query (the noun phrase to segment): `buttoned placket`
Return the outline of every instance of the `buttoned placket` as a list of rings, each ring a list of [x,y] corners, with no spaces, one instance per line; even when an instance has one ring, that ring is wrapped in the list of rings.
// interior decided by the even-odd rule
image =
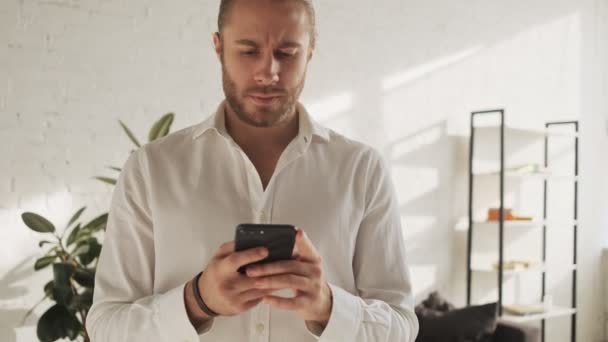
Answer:
[[[256,177],[256,186],[250,188],[250,197],[252,201],[250,206],[253,210],[252,216],[255,223],[272,223],[272,216],[271,218],[273,198],[272,184],[269,182],[267,189],[263,191],[261,182],[256,170],[254,167],[252,171],[247,174],[253,173],[248,178]],[[252,309],[251,314],[250,331],[253,336],[249,336],[251,341],[265,342],[269,342],[270,312],[269,304],[261,303]]]
[[[303,154],[309,142],[309,138],[298,136],[293,142],[289,144],[280,158],[265,191],[256,168],[241,148],[233,142],[234,147],[238,150],[243,160],[246,170],[248,191],[250,202],[250,206],[253,210],[252,215],[254,223],[261,223],[272,224],[272,219],[273,199],[275,183],[279,173],[292,162]],[[270,336],[270,304],[261,303],[250,310],[250,340],[260,342],[269,342]]]

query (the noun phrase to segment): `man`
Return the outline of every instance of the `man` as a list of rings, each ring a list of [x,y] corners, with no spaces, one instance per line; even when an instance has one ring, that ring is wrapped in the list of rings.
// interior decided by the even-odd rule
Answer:
[[[418,329],[402,237],[398,206],[387,169],[376,151],[316,124],[297,100],[303,88],[307,67],[315,49],[315,16],[310,0],[223,0],[220,6],[219,29],[212,39],[223,70],[224,101],[214,115],[200,124],[183,129],[136,151],[127,160],[114,191],[104,246],[98,264],[94,302],[85,324],[93,342],[120,341],[385,341],[414,341]],[[247,222],[292,224],[300,228],[297,233],[294,259],[248,268],[246,274],[237,273],[238,267],[264,258],[269,252],[261,248],[235,252],[233,238],[236,225]],[[292,297],[279,295],[284,290],[293,290]]]

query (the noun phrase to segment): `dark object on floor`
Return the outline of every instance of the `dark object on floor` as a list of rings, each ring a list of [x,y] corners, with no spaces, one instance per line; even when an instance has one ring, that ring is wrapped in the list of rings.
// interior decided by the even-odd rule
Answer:
[[[493,303],[457,309],[443,298],[435,291],[430,296],[416,307],[416,312],[420,325],[420,331],[415,342],[537,342],[539,333],[537,328],[517,325],[500,321],[497,317],[497,304]]]

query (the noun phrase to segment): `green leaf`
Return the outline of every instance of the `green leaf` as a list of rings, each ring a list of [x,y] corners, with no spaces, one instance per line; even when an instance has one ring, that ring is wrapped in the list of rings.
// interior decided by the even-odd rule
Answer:
[[[78,245],[71,254],[74,256],[78,256],[89,252],[90,248],[88,244],[80,244],[82,245]]]
[[[49,249],[45,255],[45,256],[49,256],[53,253],[54,253],[59,250],[61,249],[57,246],[55,246],[50,249]]]
[[[72,298],[74,294],[71,285],[70,280],[74,272],[74,265],[67,263],[57,263],[53,265],[54,286],[53,293],[53,297],[59,304],[68,305]]]
[[[88,253],[80,255],[78,257],[80,261],[84,266],[88,265],[92,262],[97,258],[98,258],[101,251],[102,246],[98,243],[96,238],[92,237],[90,239],[86,240],[86,244],[87,242],[89,246],[89,250]]]
[[[69,246],[73,243],[74,243],[76,239],[79,235],[81,228],[80,224],[78,224],[70,233],[67,240],[66,245]]]
[[[70,285],[70,279],[75,270],[75,266],[70,263],[61,262],[63,263],[57,263],[53,265],[53,271],[55,286],[60,287],[64,286],[69,287]]]
[[[37,232],[44,233],[51,233],[55,232],[55,228],[53,224],[45,218],[37,214],[30,212],[26,212],[22,214],[22,219],[25,224],[31,229]]]
[[[95,272],[89,269],[76,268],[73,277],[76,282],[81,285],[85,287],[92,288],[94,287],[95,276]]]
[[[55,285],[52,290],[52,298],[59,304],[63,305],[68,306],[72,300],[74,296],[74,293],[71,287],[57,286]]]
[[[169,132],[174,119],[174,113],[167,113],[156,122],[150,130],[148,138],[150,142],[162,137],[166,136]]]
[[[64,338],[68,338],[72,340],[76,339],[83,327],[74,314],[69,311],[65,306],[57,304],[47,310],[39,319],[37,327],[37,336],[40,341],[45,342],[52,342]]]
[[[44,291],[45,295],[52,298],[53,291],[54,287],[54,280],[50,280],[52,281],[47,282],[44,287]]]
[[[93,233],[101,230],[105,230],[105,229],[107,222],[108,217],[108,213],[104,213],[95,218],[84,226],[84,229],[90,230]]]
[[[93,292],[90,290],[86,290],[81,294],[75,295],[68,309],[74,312],[82,310],[88,312],[92,304],[93,298]]]
[[[81,215],[86,208],[87,207],[82,207],[73,215],[66,227],[66,229],[72,225]]]
[[[141,147],[140,143],[137,140],[133,134],[130,130],[123,122],[119,120],[119,122],[121,126],[129,138],[137,147]]]
[[[83,243],[83,242],[87,243],[85,242],[92,237],[92,233],[90,229],[86,229],[84,228],[80,230],[78,237],[74,240],[73,244],[74,244],[78,245]]]
[[[54,261],[57,257],[54,255],[52,256],[47,256],[37,259],[34,266],[34,269],[37,271],[46,267],[53,263]]]
[[[98,176],[94,177],[94,178],[105,183],[112,185],[116,185],[117,181],[116,179],[107,177]]]
[[[120,168],[112,166],[109,166],[107,167],[118,172],[120,172],[123,170]]]
[[[41,247],[46,244],[52,244],[53,242],[47,240],[43,240],[38,243],[39,247]]]

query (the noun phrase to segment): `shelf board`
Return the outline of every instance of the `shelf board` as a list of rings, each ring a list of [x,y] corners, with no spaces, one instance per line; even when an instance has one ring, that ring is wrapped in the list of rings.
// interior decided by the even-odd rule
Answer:
[[[503,227],[508,228],[540,228],[543,226],[551,227],[554,226],[562,226],[567,227],[578,225],[578,221],[563,222],[551,221],[545,221],[533,220],[529,221],[523,220],[508,220],[504,222]],[[498,228],[500,222],[496,221],[473,221],[474,228]]]
[[[516,179],[530,179],[551,180],[574,181],[580,180],[580,176],[568,175],[561,175],[546,173],[522,173],[510,171],[505,171],[505,178]],[[472,175],[482,177],[497,177],[500,175],[500,171],[482,171],[480,172],[474,172]]]
[[[556,137],[576,138],[580,135],[573,131],[566,131],[542,129],[537,129],[505,125],[505,134],[513,134],[529,136],[533,138]],[[500,129],[500,125],[479,125],[475,126],[476,134],[481,131],[485,132],[490,133],[490,136],[498,136]]]
[[[519,268],[515,269],[503,270],[503,275],[508,276],[525,274],[526,273],[546,273],[549,268],[545,265],[540,265],[527,268]],[[475,272],[486,273],[497,273],[499,269],[495,269],[492,265],[472,265],[471,269]],[[568,270],[571,271],[576,270],[576,265],[568,265]]]
[[[556,221],[544,221],[534,220],[530,221],[520,220],[508,220],[504,222],[504,228],[509,229],[513,228],[515,229],[519,228],[528,229],[535,229],[542,228],[544,224],[546,227],[550,229],[557,226],[562,227],[573,227],[578,224],[578,221],[562,221],[564,222]],[[500,226],[498,221],[474,221],[473,224],[474,228],[479,229],[496,229]],[[468,221],[461,221],[456,225],[455,230],[462,231],[468,231]]]
[[[572,315],[576,313],[576,309],[564,307],[554,306],[551,309],[543,313],[536,314],[522,315],[516,315],[504,314],[499,318],[502,320],[514,323],[520,323],[536,321],[546,319],[557,317],[567,316]]]

